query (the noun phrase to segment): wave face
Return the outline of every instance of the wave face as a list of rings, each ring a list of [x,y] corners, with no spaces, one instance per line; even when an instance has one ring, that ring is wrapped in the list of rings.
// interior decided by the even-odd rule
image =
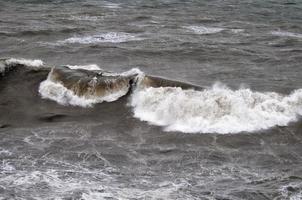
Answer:
[[[302,89],[294,91],[291,95],[285,96],[272,92],[263,93],[259,92],[254,92],[249,89],[232,90],[224,86],[218,85],[214,85],[211,89],[207,89],[202,91],[188,90],[184,90],[178,87],[169,87],[155,88],[151,87],[136,91],[131,98],[131,104],[134,110],[134,116],[142,120],[155,125],[164,126],[166,131],[179,131],[187,133],[219,133],[223,134],[230,133],[236,133],[246,131],[250,132],[262,129],[266,129],[277,125],[284,126],[293,121],[297,120],[298,115],[302,115]]]
[[[73,105],[78,106],[87,107],[91,106],[96,103],[100,103],[104,101],[111,102],[116,100],[128,93],[131,87],[135,74],[131,74],[131,71],[118,75],[109,72],[82,70],[84,68],[92,70],[96,68],[96,65],[89,65],[88,67],[82,66],[57,67],[53,68],[49,74],[47,79],[41,83],[39,88],[39,92],[43,98],[50,99],[55,101],[60,104],[65,105]]]

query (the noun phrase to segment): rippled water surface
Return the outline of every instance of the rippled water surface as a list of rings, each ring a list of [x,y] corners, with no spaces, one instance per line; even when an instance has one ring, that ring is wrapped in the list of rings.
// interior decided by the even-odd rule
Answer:
[[[8,1],[0,0],[0,58],[19,58],[8,60],[20,66],[13,68],[0,62],[0,199],[256,199],[302,199],[302,120],[302,4],[299,0],[233,1],[127,0],[108,1],[86,0],[16,0]],[[146,74],[201,86],[206,90],[198,91],[171,87],[151,88],[129,92],[115,101],[91,101],[88,105],[81,100],[74,101],[74,94],[59,86],[40,84],[49,82],[49,68],[44,69],[44,63],[48,66],[68,65],[73,72],[65,77],[74,77],[78,68],[93,70],[102,69],[128,76],[133,67]],[[38,60],[20,60],[21,58]]]

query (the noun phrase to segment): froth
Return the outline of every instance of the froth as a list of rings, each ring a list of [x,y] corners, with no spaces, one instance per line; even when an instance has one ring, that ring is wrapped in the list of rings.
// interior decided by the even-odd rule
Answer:
[[[155,88],[146,88],[142,90],[138,90],[132,95],[131,104],[134,109],[134,116],[155,125],[164,126],[166,131],[179,131],[189,133],[219,133],[223,134],[230,133],[236,133],[246,131],[250,132],[262,129],[266,129],[277,125],[284,126],[290,122],[297,120],[298,115],[302,115],[302,89],[294,91],[291,95],[285,96],[272,92],[263,93],[259,92],[254,92],[249,89],[232,90],[224,86],[214,85],[211,89],[207,89],[202,91],[186,90],[177,87]]]

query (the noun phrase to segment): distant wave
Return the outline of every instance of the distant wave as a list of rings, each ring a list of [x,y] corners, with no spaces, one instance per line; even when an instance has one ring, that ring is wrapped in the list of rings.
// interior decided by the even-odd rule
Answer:
[[[302,38],[302,34],[289,32],[285,31],[272,31],[271,34],[274,35],[282,37],[289,37]]]
[[[57,42],[57,44],[72,44],[76,43],[81,44],[85,44],[104,43],[120,43],[130,41],[140,40],[140,38],[138,38],[135,36],[127,33],[119,32],[107,32],[109,33],[104,33],[96,35],[79,37],[73,37]]]
[[[259,92],[254,92],[249,89],[232,90],[224,86],[215,85],[210,89],[206,89],[202,91],[186,90],[179,88],[166,87],[164,88],[147,88],[143,90],[136,91],[131,98],[131,104],[134,109],[134,116],[155,125],[164,126],[166,131],[179,131],[189,133],[236,133],[244,131],[250,132],[262,129],[266,129],[277,125],[284,126],[293,121],[297,120],[298,115],[302,115],[302,89],[296,90],[290,96],[285,96],[272,92],[263,93]]]

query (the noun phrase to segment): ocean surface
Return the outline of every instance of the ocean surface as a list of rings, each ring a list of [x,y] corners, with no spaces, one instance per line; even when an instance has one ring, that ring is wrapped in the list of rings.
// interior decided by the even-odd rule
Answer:
[[[0,200],[7,200],[72,200],[122,200],[127,199],[232,200],[253,199],[298,200],[302,197],[302,0],[231,0],[227,1],[219,0],[114,0],[110,1],[92,0],[0,0]]]

